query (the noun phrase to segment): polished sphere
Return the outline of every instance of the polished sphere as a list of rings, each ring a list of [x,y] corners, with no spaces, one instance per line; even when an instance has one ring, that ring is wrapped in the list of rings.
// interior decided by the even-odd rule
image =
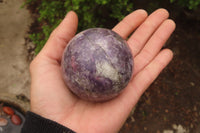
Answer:
[[[126,87],[132,76],[133,70],[133,58],[130,49],[125,40],[118,35],[118,34],[111,30],[102,28],[92,28],[79,33],[75,36],[68,44],[64,51],[61,64],[63,73],[64,80],[69,89],[76,95],[81,98],[85,100],[100,102],[104,101],[109,100],[115,97]]]

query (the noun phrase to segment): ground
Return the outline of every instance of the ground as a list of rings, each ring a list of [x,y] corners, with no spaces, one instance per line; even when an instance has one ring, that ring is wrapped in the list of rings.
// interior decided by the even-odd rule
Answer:
[[[28,65],[29,67],[29,63],[27,60],[28,53],[25,44],[25,37],[27,34],[27,32],[32,21],[32,19],[30,13],[24,8],[20,8],[23,3],[23,0],[4,0],[0,2],[0,56],[0,100],[3,99],[11,99],[16,102],[16,96],[20,97],[21,96],[29,98],[30,79]],[[14,98],[15,100],[12,99]]]
[[[170,16],[177,23],[177,27],[172,36],[166,44],[165,47],[173,49],[174,54],[174,58],[168,66],[148,89],[141,98],[136,107],[134,112],[127,120],[120,132],[124,133],[199,133],[200,131],[200,41],[200,15],[199,17],[200,9],[195,10],[197,11],[180,10],[169,7]],[[28,31],[31,21],[30,13],[25,8],[19,9],[24,0],[0,0],[0,67],[0,100],[2,96],[8,97],[23,96],[29,98],[29,93],[30,79],[28,69],[29,61],[27,61],[27,55],[29,58],[29,54],[32,45],[29,45],[28,51],[25,39],[27,36]]]
[[[123,133],[164,133],[200,133],[200,41],[200,29],[199,25],[200,25],[199,13],[199,9],[194,12],[186,11],[188,10],[181,11],[173,18],[177,24],[177,28],[168,42],[165,47],[171,48],[174,53],[174,58],[168,66],[148,89],[141,98],[139,102],[136,107],[134,114],[129,117],[121,131]]]

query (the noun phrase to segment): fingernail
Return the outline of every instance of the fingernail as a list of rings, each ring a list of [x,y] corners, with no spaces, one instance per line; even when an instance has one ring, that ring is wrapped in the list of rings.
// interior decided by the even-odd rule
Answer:
[[[64,16],[66,17],[73,11],[68,11],[66,15]]]

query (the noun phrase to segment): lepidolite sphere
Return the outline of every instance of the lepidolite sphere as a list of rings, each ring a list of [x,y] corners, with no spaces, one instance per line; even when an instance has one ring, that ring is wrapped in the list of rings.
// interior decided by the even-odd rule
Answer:
[[[76,95],[81,98],[86,100],[99,102],[104,101],[111,99],[115,97],[126,87],[132,76],[133,70],[133,59],[130,48],[128,46],[125,40],[121,38],[118,34],[111,30],[102,28],[92,28],[79,33],[75,36],[68,44],[64,51],[61,64],[63,73],[64,80],[69,89]]]

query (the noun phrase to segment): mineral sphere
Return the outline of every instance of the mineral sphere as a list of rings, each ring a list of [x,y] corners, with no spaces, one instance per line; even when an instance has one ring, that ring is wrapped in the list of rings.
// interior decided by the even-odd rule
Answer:
[[[15,114],[11,116],[11,122],[16,125],[20,125],[22,122],[21,118],[17,115],[15,115]]]
[[[8,120],[4,118],[1,118],[0,116],[0,127],[5,126],[7,126],[8,122]]]
[[[14,113],[14,111],[11,107],[5,106],[4,105],[3,110],[4,112],[9,115],[13,115]]]
[[[118,34],[111,30],[102,28],[92,28],[81,32],[71,39],[64,51],[61,63],[63,74],[64,80],[69,89],[76,95],[81,98],[86,100],[98,102],[109,100],[115,97],[126,87],[132,76],[133,70],[133,58],[130,49],[125,40],[118,35]]]

